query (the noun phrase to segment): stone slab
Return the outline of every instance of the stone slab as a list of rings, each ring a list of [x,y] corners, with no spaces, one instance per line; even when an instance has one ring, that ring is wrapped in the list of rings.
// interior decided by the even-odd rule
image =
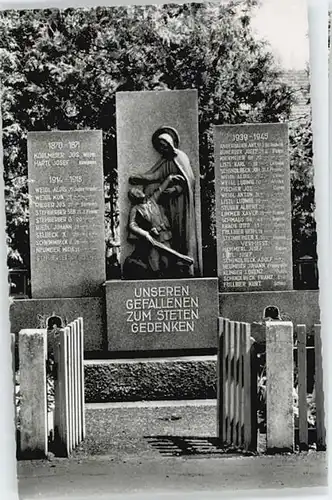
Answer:
[[[72,131],[28,132],[28,165],[30,208],[31,289],[33,298],[40,298],[93,296],[101,293],[101,286],[105,279],[104,190],[102,148],[102,131]]]
[[[241,321],[250,323],[262,321],[264,308],[271,305],[278,307],[282,318],[286,321],[292,321],[294,325],[301,324],[307,325],[308,334],[312,329],[314,324],[320,323],[319,290],[267,292],[238,292],[222,293],[219,295],[220,305],[220,315],[235,321]]]
[[[24,329],[19,332],[19,360],[20,382],[20,453],[25,457],[34,458],[47,456],[48,450],[47,406],[46,381],[46,347],[47,343],[46,330],[28,329]]]
[[[147,351],[191,349],[207,349],[217,347],[218,289],[218,282],[216,278],[194,278],[192,279],[170,280],[122,281],[118,280],[106,281],[106,302],[108,346],[109,351]]]
[[[203,399],[216,398],[217,374],[217,356],[201,356],[189,357],[180,357],[139,359],[107,360],[100,361],[96,360],[85,361],[85,403],[99,403],[133,401],[185,400],[190,399]]]
[[[118,173],[119,191],[120,223],[121,257],[122,266],[125,259],[133,250],[133,246],[127,241],[128,235],[127,229],[130,204],[128,198],[128,178],[133,175],[144,173],[152,167],[160,157],[159,153],[153,148],[151,139],[154,132],[161,126],[169,126],[176,129],[180,138],[180,149],[188,155],[196,179],[195,192],[195,206],[197,225],[197,231],[200,253],[199,257],[201,261],[201,213],[200,190],[199,152],[198,129],[198,102],[196,90],[182,90],[178,91],[160,91],[118,92],[116,96]]]
[[[67,299],[37,299],[15,300],[10,308],[10,314],[11,332],[17,334],[21,329],[28,328],[42,328],[46,327],[46,319],[55,313],[68,323],[80,317],[83,317],[84,333],[84,348],[85,352],[94,351],[100,351],[105,349],[106,341],[106,316],[104,299],[99,297],[89,297],[91,298]]]
[[[216,126],[214,131],[215,147],[217,253],[218,269],[221,291],[291,290],[293,288],[290,174],[288,144],[288,125],[283,123],[273,124],[249,124]]]
[[[288,450],[293,451],[295,442],[293,397],[294,375],[293,346],[293,325],[289,322],[269,322],[266,326],[266,393],[267,415],[267,451],[273,451]]]
[[[196,356],[173,356],[149,358],[93,360],[85,360],[85,397],[86,403],[104,403],[134,401],[186,400],[217,398],[217,355],[206,356],[198,355]],[[309,378],[309,385],[313,387],[313,377],[312,372]]]

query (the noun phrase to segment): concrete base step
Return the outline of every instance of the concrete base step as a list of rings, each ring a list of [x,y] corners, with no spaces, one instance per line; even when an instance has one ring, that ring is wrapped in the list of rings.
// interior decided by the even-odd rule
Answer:
[[[169,358],[150,358],[111,360],[85,360],[85,398],[87,403],[128,402],[141,401],[211,399],[216,398],[217,366],[217,356],[184,356]]]
[[[211,406],[216,408],[217,404],[217,399],[197,399],[195,400],[176,400],[142,401],[109,402],[107,403],[87,403],[85,406],[86,410],[101,410],[130,409],[137,408],[135,409],[146,408],[146,409],[153,408],[170,408],[174,409],[186,407],[209,407]]]

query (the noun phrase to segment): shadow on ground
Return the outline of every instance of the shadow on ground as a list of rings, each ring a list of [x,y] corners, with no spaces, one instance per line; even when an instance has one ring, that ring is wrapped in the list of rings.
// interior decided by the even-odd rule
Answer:
[[[173,457],[178,456],[186,456],[184,457],[193,456],[215,456],[231,454],[238,454],[244,456],[252,456],[256,454],[250,451],[246,451],[240,448],[232,447],[228,447],[221,443],[219,439],[214,437],[190,436],[178,436],[161,435],[157,436],[143,436],[153,448],[159,451],[160,455]]]

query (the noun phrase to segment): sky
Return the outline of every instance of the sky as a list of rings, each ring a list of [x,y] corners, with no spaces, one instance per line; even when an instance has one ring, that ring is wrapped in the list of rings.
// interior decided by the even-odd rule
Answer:
[[[284,69],[305,69],[306,64],[309,60],[309,42],[307,37],[308,29],[307,6],[306,0],[262,0],[262,6],[257,10],[256,15],[253,21],[253,26],[259,37],[263,37],[269,41],[277,58]]]

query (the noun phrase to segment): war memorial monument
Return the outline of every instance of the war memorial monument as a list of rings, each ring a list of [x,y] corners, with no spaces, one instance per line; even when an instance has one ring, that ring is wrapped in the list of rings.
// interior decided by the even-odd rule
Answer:
[[[260,321],[265,309],[271,306],[286,313],[293,324],[305,324],[310,328],[319,321],[318,295],[315,291],[293,290],[290,179],[288,143],[288,127],[286,123],[261,123],[237,125],[218,125],[214,127],[215,205],[217,252],[217,276],[205,276],[202,254],[202,228],[201,207],[197,92],[193,90],[120,92],[116,96],[118,183],[120,223],[120,251],[121,279],[106,280],[105,263],[103,160],[101,130],[35,132],[27,133],[30,211],[31,298],[14,301],[10,311],[12,332],[17,333],[23,328],[46,327],[41,322],[55,313],[65,324],[79,316],[84,320],[86,402],[145,399],[172,398],[177,384],[189,385],[185,397],[194,399],[197,395],[191,381],[194,376],[197,391],[214,398],[218,323],[218,316],[246,322]],[[127,372],[128,362],[133,367]]]

